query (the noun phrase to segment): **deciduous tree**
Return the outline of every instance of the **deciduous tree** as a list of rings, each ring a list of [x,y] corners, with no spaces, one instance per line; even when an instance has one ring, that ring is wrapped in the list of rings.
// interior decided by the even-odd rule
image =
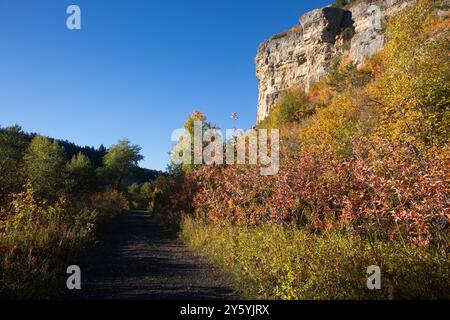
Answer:
[[[102,171],[107,179],[118,189],[122,188],[126,178],[127,178],[137,169],[139,161],[143,160],[145,158],[140,154],[141,148],[137,145],[133,145],[130,141],[125,139],[126,140],[121,140],[115,145],[109,148],[108,151],[103,160],[104,164]]]
[[[33,139],[27,149],[24,157],[25,165],[25,171],[27,179],[31,182],[34,189],[38,195],[50,200],[54,200],[58,194],[64,189],[65,167],[66,162],[64,149],[55,141],[52,142],[47,138],[37,135]]]

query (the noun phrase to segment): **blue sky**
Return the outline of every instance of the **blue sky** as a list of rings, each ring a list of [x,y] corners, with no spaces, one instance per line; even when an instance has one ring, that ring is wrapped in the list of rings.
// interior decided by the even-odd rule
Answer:
[[[0,0],[0,127],[19,123],[25,131],[35,132],[89,146],[110,145],[123,137],[142,147],[145,158],[141,165],[148,168],[165,169],[171,144],[170,137],[173,130],[181,127],[189,113],[196,109],[203,111],[210,121],[224,129],[233,127],[231,112],[239,113],[238,127],[248,128],[255,124],[257,103],[257,84],[254,61],[258,45],[265,39],[298,23],[299,14],[329,4],[331,0],[306,1],[302,0],[173,0],[169,1],[135,0],[34,0]],[[69,31],[66,27],[66,8],[71,4],[79,5],[82,12],[82,30]]]

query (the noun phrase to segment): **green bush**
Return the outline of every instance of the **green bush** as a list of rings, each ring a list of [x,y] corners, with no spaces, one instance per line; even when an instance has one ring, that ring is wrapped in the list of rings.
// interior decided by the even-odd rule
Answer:
[[[314,106],[310,102],[307,95],[303,89],[299,87],[293,87],[285,91],[284,91],[280,100],[277,104],[271,111],[268,118],[265,119],[261,126],[268,129],[278,129],[281,125],[291,123],[298,123],[312,115],[315,111]]]

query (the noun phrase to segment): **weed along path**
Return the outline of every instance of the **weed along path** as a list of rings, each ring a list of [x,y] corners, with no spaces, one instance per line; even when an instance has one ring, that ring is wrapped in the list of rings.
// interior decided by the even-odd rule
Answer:
[[[118,218],[98,245],[80,262],[81,274],[81,290],[64,290],[62,295],[64,299],[86,299],[90,300],[107,299],[153,300],[174,299],[184,300],[221,299],[228,300],[236,297],[219,272],[201,258],[194,255],[188,251],[180,241],[171,237],[158,225],[151,221],[146,212],[133,211]]]

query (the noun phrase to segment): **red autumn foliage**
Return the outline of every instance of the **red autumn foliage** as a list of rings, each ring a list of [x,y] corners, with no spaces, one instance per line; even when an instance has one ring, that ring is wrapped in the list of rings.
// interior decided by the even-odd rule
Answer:
[[[448,163],[450,158],[447,151],[440,149],[440,154],[431,149],[424,157],[420,157],[413,148],[398,145],[382,140],[371,146],[371,152],[361,143],[354,143],[354,156],[335,159],[331,155],[323,154],[320,158],[309,155],[282,157],[280,172],[277,176],[261,176],[257,167],[241,166],[201,166],[185,177],[183,192],[192,195],[192,201],[185,199],[197,213],[201,213],[209,220],[216,223],[257,224],[264,223],[311,227],[319,232],[329,227],[347,225],[368,236],[375,234],[386,239],[404,238],[418,245],[447,245],[445,238],[450,220],[450,195],[448,187]]]

